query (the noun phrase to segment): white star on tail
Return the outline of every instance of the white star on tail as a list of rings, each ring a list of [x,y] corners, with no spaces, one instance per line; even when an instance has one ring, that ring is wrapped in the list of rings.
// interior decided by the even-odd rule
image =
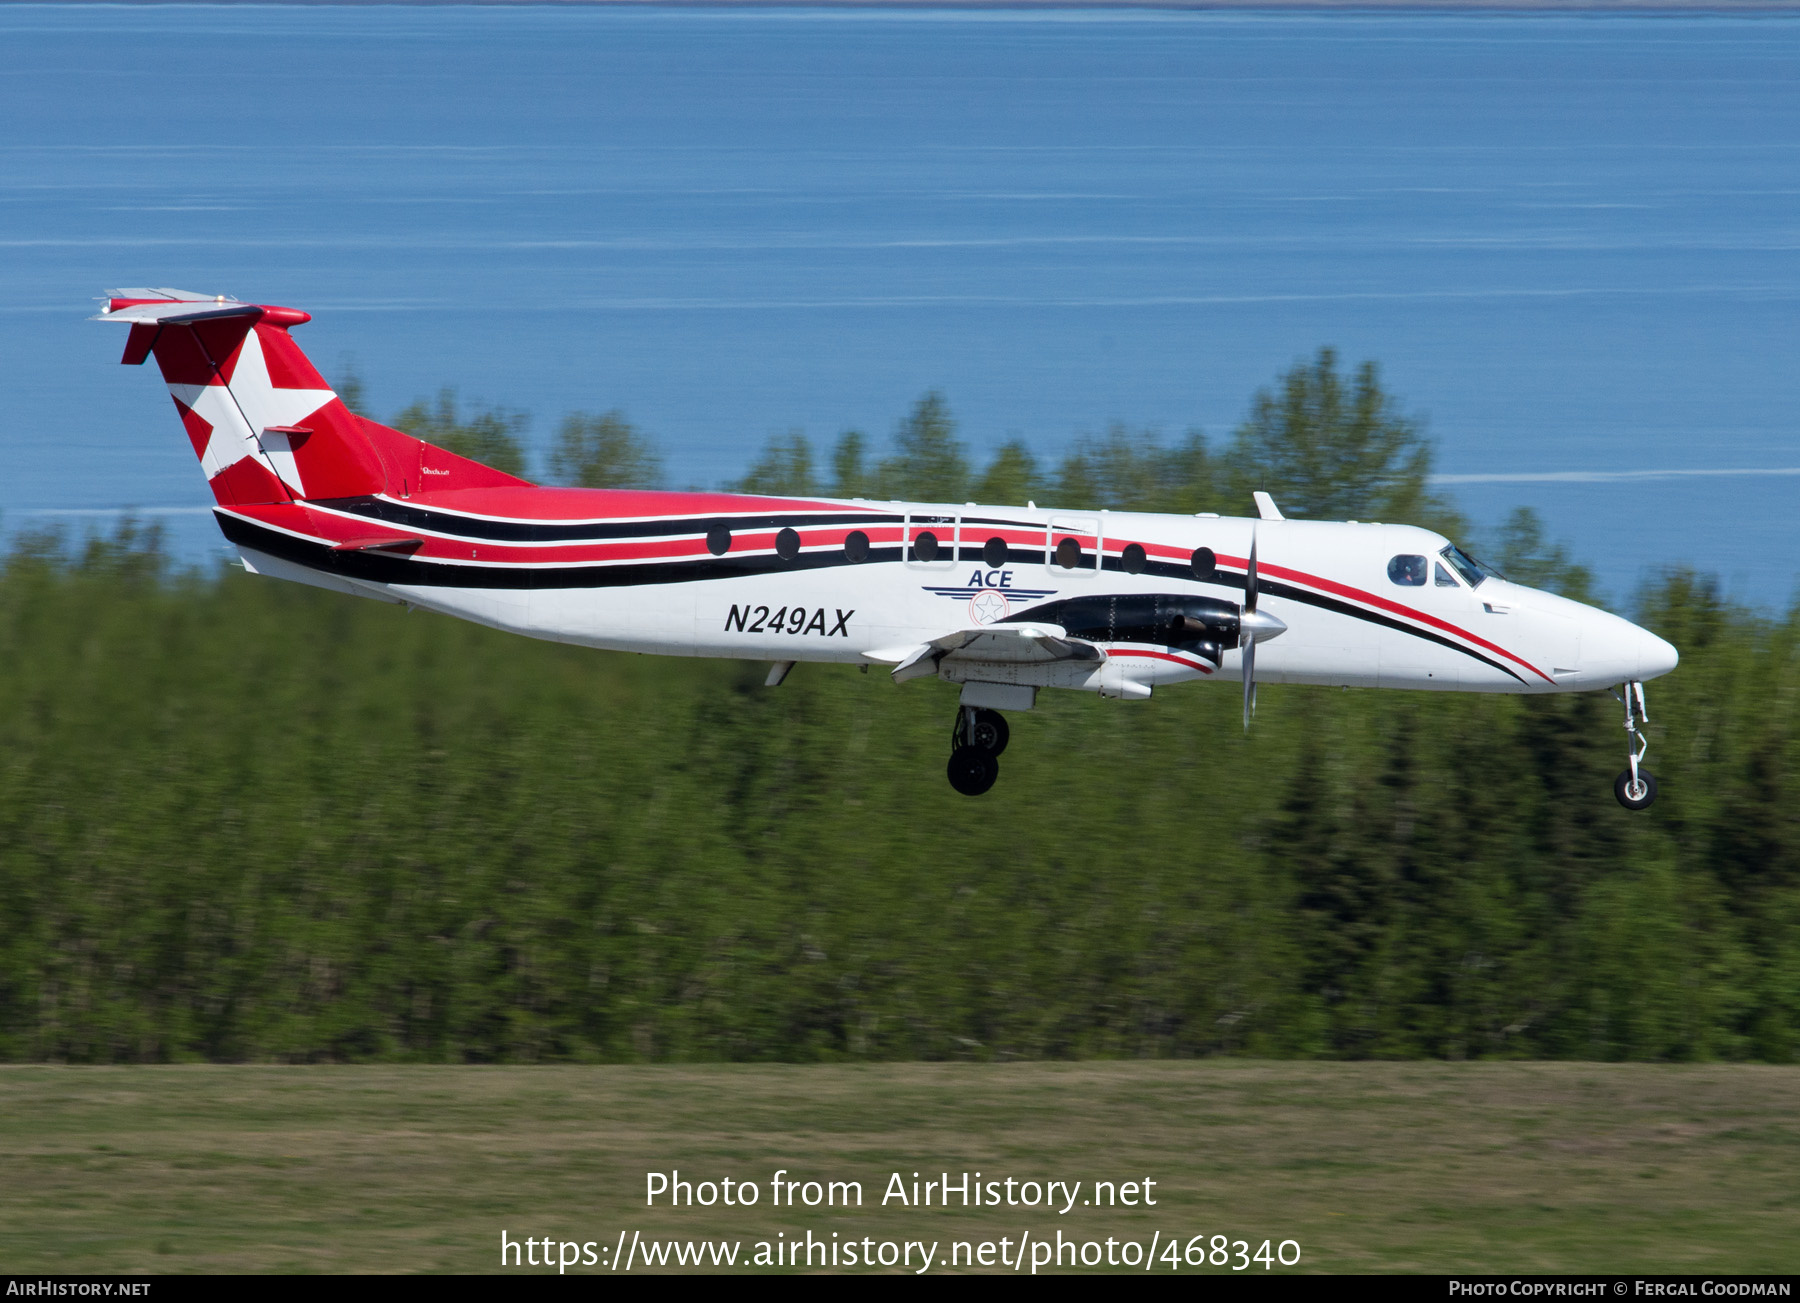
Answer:
[[[272,386],[260,340],[254,328],[244,338],[231,384],[170,384],[171,395],[211,426],[211,434],[201,462],[209,480],[237,461],[260,454],[268,467],[299,496],[304,496],[303,486],[287,436],[263,434],[272,427],[299,425],[336,395],[330,389],[289,389]]]

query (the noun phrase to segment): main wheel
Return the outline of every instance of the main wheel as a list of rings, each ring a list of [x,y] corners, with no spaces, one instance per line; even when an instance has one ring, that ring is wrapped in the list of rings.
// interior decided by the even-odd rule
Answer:
[[[1005,717],[992,709],[978,708],[975,712],[972,738],[965,737],[965,721],[963,712],[959,711],[952,733],[952,748],[968,745],[987,751],[997,757],[1005,750],[1009,740],[1010,731]]]
[[[1009,727],[1004,716],[994,710],[982,708],[976,710],[972,738],[968,740],[970,744],[988,752],[997,757],[1006,749],[1009,739]]]
[[[1006,716],[996,711],[976,708],[976,736],[967,739],[963,735],[963,711],[956,712],[956,723],[950,724],[950,747],[979,747],[983,750],[989,750],[997,756],[1006,749],[1006,742],[1012,738],[1012,729],[1006,728]]]
[[[994,784],[998,775],[998,763],[992,752],[982,748],[964,746],[953,751],[947,766],[947,773],[950,783],[957,792],[967,796],[978,796],[988,791]]]
[[[1657,797],[1657,785],[1655,777],[1647,770],[1640,766],[1637,772],[1638,782],[1633,785],[1631,772],[1628,768],[1616,778],[1614,786],[1615,795],[1620,804],[1629,810],[1641,810],[1650,806]]]

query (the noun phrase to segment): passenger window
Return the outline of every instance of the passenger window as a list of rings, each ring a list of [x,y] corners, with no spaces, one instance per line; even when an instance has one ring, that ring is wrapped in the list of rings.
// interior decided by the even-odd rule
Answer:
[[[1459,582],[1450,573],[1441,562],[1435,565],[1435,586],[1442,588],[1460,588]]]
[[[1123,551],[1121,561],[1122,567],[1126,573],[1134,575],[1141,574],[1147,566],[1147,554],[1145,549],[1137,543],[1130,543]]]
[[[915,536],[913,549],[915,557],[918,561],[928,563],[936,559],[939,547],[939,543],[935,534],[929,531],[924,531]]]
[[[1082,563],[1082,554],[1079,542],[1075,538],[1065,537],[1056,546],[1054,554],[1056,565],[1066,569],[1075,569]]]
[[[997,536],[989,539],[983,546],[982,555],[984,565],[991,570],[1003,567],[1008,560],[1009,550],[1006,540]]]
[[[1395,584],[1403,586],[1425,586],[1427,578],[1427,561],[1423,555],[1398,555],[1391,560],[1388,567],[1389,578]]]

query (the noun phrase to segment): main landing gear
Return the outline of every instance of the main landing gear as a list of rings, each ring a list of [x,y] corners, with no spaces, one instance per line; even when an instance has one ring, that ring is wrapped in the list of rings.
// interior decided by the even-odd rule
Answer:
[[[1623,692],[1614,694],[1625,706],[1624,726],[1628,733],[1628,768],[1615,778],[1614,793],[1620,804],[1630,810],[1643,810],[1654,802],[1658,790],[1654,776],[1640,764],[1647,751],[1647,741],[1640,724],[1648,722],[1642,682],[1633,681],[1623,684]]]
[[[998,757],[1006,748],[1009,738],[1009,729],[1004,716],[990,709],[960,706],[952,734],[952,753],[947,766],[949,782],[957,792],[969,796],[982,795],[993,786],[998,776]]]

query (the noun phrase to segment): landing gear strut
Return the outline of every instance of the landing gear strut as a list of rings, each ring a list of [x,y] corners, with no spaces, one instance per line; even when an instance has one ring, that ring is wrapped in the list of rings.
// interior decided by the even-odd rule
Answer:
[[[953,750],[947,766],[947,774],[952,787],[963,795],[976,796],[988,792],[998,777],[997,758],[1005,749],[1009,739],[1009,728],[1003,716],[993,710],[964,706],[959,709],[952,735]]]
[[[1640,764],[1649,747],[1640,725],[1648,721],[1642,682],[1632,681],[1624,684],[1622,693],[1614,694],[1625,706],[1624,726],[1628,734],[1628,768],[1615,778],[1614,793],[1620,804],[1629,810],[1643,810],[1654,802],[1657,792],[1657,784],[1654,776]]]

